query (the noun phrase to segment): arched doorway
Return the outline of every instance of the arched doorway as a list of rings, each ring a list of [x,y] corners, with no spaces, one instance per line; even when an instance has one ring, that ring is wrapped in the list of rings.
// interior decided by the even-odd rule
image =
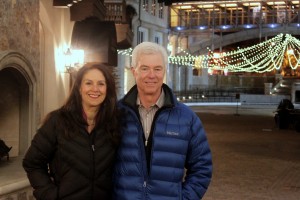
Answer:
[[[0,138],[5,141],[6,144],[13,147],[10,153],[10,157],[13,157],[23,155],[26,151],[36,128],[37,103],[36,92],[36,80],[30,63],[19,53],[9,51],[7,52],[0,52],[0,128]]]

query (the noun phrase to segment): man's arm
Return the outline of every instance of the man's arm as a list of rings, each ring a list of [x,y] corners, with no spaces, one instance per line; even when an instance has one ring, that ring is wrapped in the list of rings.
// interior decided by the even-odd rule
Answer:
[[[212,175],[212,158],[210,148],[207,139],[205,131],[201,121],[195,113],[192,118],[191,127],[192,136],[189,145],[185,167],[187,168],[185,179],[183,185],[183,200],[193,200],[202,199],[210,183]]]

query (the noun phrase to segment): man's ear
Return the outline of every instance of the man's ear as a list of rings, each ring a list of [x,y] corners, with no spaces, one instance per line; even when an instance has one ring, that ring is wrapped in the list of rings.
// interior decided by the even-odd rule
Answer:
[[[130,68],[133,75],[134,75],[135,69],[136,68],[132,67]]]

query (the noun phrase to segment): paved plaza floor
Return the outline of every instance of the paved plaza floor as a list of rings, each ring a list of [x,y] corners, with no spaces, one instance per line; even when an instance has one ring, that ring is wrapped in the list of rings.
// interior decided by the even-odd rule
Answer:
[[[213,176],[212,181],[203,199],[204,200],[300,200],[300,134],[293,129],[283,130],[277,129],[273,120],[275,106],[266,106],[262,105],[258,106],[200,106],[191,107],[199,115],[204,125],[211,148],[213,157]],[[8,162],[1,160],[0,165],[0,191],[2,186],[18,181],[23,181],[27,179],[21,165],[21,157],[17,158],[13,158]]]
[[[300,200],[300,134],[293,129],[283,130],[276,128],[273,117],[275,108],[274,106],[242,106],[237,109],[234,107],[214,107],[208,106],[202,107],[193,107],[200,117],[204,125],[211,148],[213,157],[213,178],[208,190],[203,199],[204,200]]]

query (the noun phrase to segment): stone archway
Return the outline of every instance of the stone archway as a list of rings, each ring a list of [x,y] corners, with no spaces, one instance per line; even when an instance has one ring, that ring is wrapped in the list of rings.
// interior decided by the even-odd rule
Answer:
[[[36,77],[34,74],[32,67],[27,59],[21,53],[10,51],[0,52],[0,128],[0,137],[5,141],[7,145],[13,147],[10,153],[11,157],[22,155],[25,153],[30,143],[32,136],[35,132],[36,126],[37,105],[36,82]]]

